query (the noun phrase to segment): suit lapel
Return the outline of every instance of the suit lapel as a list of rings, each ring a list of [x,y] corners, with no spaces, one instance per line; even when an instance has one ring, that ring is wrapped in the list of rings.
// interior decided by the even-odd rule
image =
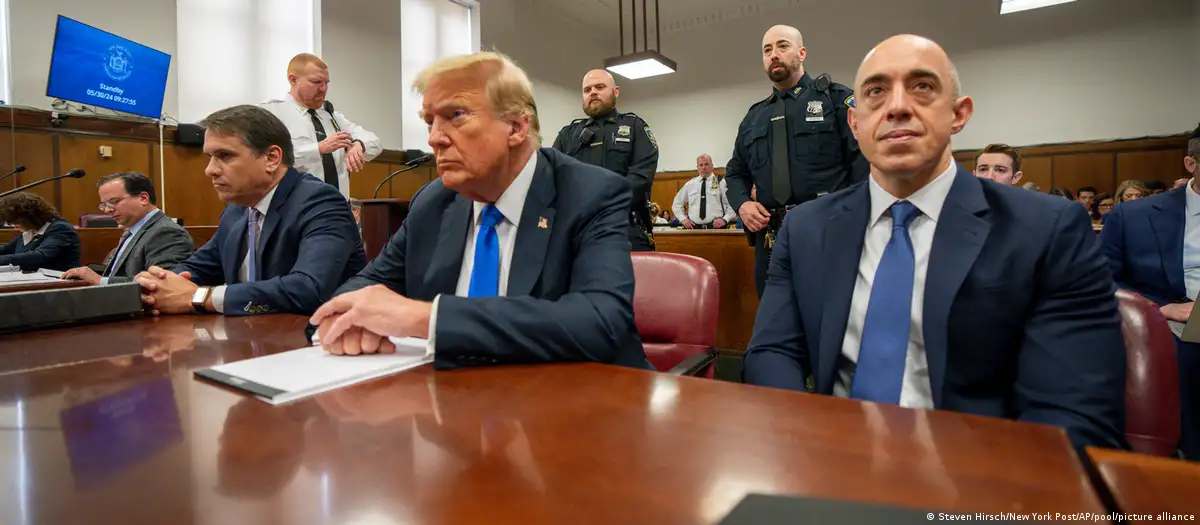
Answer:
[[[280,222],[283,214],[281,211],[300,178],[299,172],[290,167],[277,186],[275,193],[272,198],[261,229],[261,234],[257,240],[260,247],[270,246],[270,241]],[[259,265],[264,264],[265,258],[260,250]],[[260,267],[259,274],[263,276],[269,274]]]
[[[519,296],[530,295],[542,271],[549,239],[555,223],[554,219],[555,209],[550,207],[557,195],[550,161],[540,151],[535,153],[538,157],[533,179],[524,204],[511,261],[507,296]]]
[[[229,234],[222,240],[221,261],[226,283],[230,284],[237,283],[238,269],[245,255],[243,249],[247,223],[246,218],[246,207],[234,206],[227,212],[228,218],[232,223],[229,229]]]
[[[1172,291],[1177,297],[1184,297],[1186,293],[1182,264],[1183,252],[1183,240],[1186,218],[1186,197],[1185,192],[1175,192],[1164,197],[1156,199],[1154,204],[1155,210],[1150,216],[1150,220],[1156,239],[1163,268]]]
[[[429,299],[441,293],[453,295],[456,291],[458,278],[461,270],[465,242],[473,211],[472,201],[454,192],[450,197],[452,200],[443,213],[442,224],[437,245],[430,265],[425,276],[425,282]]]
[[[112,261],[110,274],[115,274],[117,270],[121,268],[125,261],[127,261],[139,241],[156,222],[164,217],[161,212],[158,212],[145,223],[144,223],[137,233],[127,240],[123,252],[119,254],[120,259]],[[136,271],[127,275],[136,275]]]
[[[934,406],[940,408],[948,353],[948,321],[953,301],[979,254],[992,226],[986,215],[988,208],[981,181],[959,167],[937,222],[929,259],[924,295],[923,328],[926,354]]]
[[[833,215],[826,223],[822,239],[822,255],[819,264],[824,265],[822,292],[818,295],[824,303],[821,319],[816,376],[814,383],[817,392],[827,393],[831,391],[835,373],[843,342],[866,231],[870,213],[869,184],[862,184]]]

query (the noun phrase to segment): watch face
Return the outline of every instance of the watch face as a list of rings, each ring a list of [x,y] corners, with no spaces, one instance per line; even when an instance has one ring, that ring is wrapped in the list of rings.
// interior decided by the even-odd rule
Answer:
[[[202,304],[205,302],[208,288],[197,288],[193,296],[192,301],[193,304]]]

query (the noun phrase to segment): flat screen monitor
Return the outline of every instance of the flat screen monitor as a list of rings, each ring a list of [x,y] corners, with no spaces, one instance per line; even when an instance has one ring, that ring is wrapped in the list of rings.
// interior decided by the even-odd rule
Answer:
[[[161,117],[162,107],[171,55],[60,15],[57,22],[46,93],[48,97],[57,98],[157,119]]]

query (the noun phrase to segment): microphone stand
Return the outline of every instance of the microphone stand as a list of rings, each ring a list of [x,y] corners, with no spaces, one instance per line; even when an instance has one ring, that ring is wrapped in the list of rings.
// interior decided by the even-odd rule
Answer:
[[[422,156],[405,163],[406,167],[393,172],[383,179],[375,189],[372,195],[372,199],[376,198],[379,192],[384,185],[397,175],[406,172],[413,170],[432,158],[430,155],[422,155]]]
[[[17,173],[24,172],[25,170],[24,166],[18,166],[13,170],[0,177],[0,181],[3,181],[9,177]]]

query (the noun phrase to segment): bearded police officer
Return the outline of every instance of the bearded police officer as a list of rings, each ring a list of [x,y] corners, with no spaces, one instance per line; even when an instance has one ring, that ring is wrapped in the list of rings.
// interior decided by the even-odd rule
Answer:
[[[826,74],[814,79],[805,72],[803,65],[806,55],[800,31],[790,26],[773,26],[763,36],[762,47],[764,70],[775,87],[770,97],[751,106],[739,127],[732,157],[727,165],[728,200],[738,213],[756,248],[755,281],[760,298],[765,286],[771,246],[785,213],[791,207],[866,179],[869,168],[847,123],[847,112],[855,103],[853,90],[844,85],[832,83]],[[757,187],[757,203],[750,198],[751,187]]]
[[[619,90],[612,75],[604,70],[591,70],[584,76],[582,88],[583,109],[588,118],[577,119],[561,129],[552,147],[583,162],[606,168],[626,178],[631,187],[633,201],[630,217],[630,239],[633,251],[653,251],[654,243],[652,231],[653,222],[649,212],[649,196],[658,161],[658,146],[647,124],[634,113],[618,113],[616,106]]]

